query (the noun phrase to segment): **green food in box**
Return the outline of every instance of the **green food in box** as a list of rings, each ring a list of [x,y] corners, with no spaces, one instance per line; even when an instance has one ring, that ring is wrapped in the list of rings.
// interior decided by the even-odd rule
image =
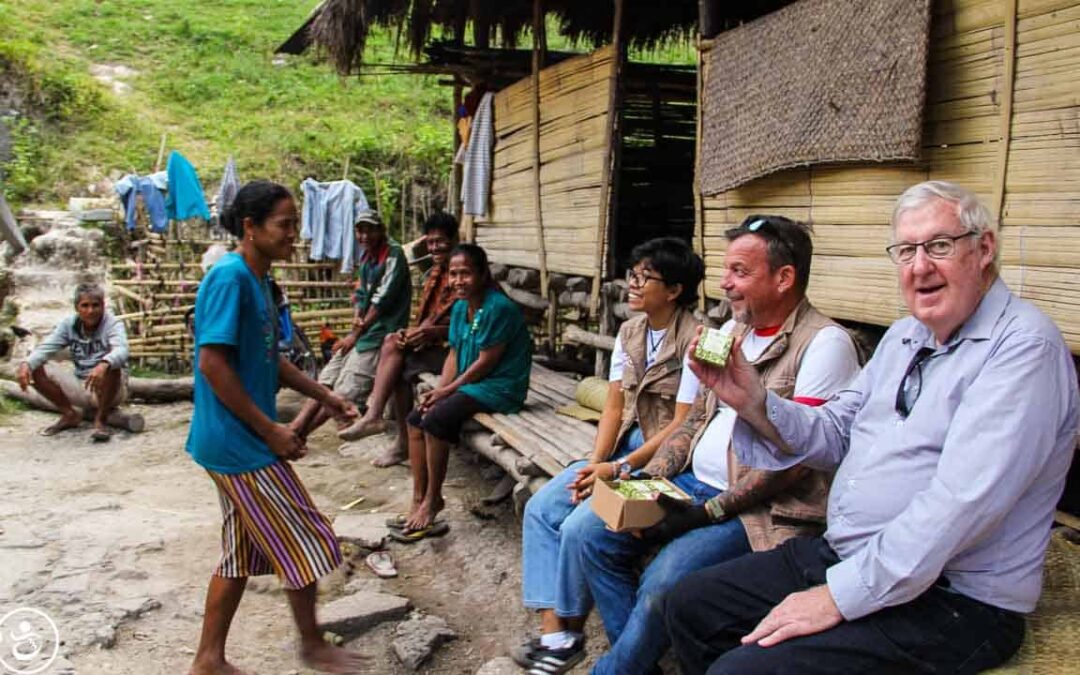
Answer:
[[[695,353],[696,359],[721,367],[726,366],[735,338],[730,334],[717,329],[707,328],[703,332],[699,339]]]
[[[633,500],[637,500],[654,499],[657,492],[661,492],[672,497],[680,498],[680,495],[668,484],[664,480],[646,479],[640,480],[619,481],[615,487],[615,491],[626,499]]]

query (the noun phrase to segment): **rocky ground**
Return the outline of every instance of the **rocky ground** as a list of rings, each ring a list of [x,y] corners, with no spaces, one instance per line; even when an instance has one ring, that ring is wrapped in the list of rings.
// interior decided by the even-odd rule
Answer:
[[[62,659],[49,671],[143,675],[186,672],[198,633],[207,578],[217,559],[220,516],[212,483],[183,451],[191,405],[176,404],[165,406],[135,406],[147,419],[147,431],[137,435],[119,433],[109,444],[91,445],[85,429],[45,439],[35,433],[50,420],[46,413],[27,412],[5,419],[0,432],[0,520],[0,599],[0,608],[26,606],[42,609],[55,620],[63,640]],[[509,502],[488,508],[479,502],[497,482],[497,470],[455,450],[447,484],[449,535],[412,545],[389,544],[400,571],[398,579],[378,580],[363,564],[359,546],[350,564],[322,584],[322,606],[362,591],[399,597],[363,596],[362,606],[383,608],[383,622],[364,628],[349,646],[370,657],[370,673],[408,672],[392,643],[402,634],[456,634],[419,667],[422,672],[455,673],[512,672],[505,661],[487,664],[530,632],[534,620],[520,605],[520,525]],[[377,471],[368,463],[386,437],[343,446],[325,430],[312,437],[310,456],[296,464],[301,476],[324,513],[363,532],[405,506],[410,483],[406,466]],[[283,594],[272,577],[252,581],[233,628],[229,651],[236,663],[255,673],[306,673],[294,655],[293,634]],[[405,620],[404,599],[415,612],[412,621]],[[340,507],[361,497],[365,500],[346,512]]]

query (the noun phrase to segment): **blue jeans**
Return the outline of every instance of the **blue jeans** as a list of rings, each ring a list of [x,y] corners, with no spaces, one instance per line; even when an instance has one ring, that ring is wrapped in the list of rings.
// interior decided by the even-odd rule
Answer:
[[[616,533],[602,528],[582,544],[582,566],[612,648],[595,663],[592,673],[625,675],[656,672],[657,663],[670,646],[662,615],[657,612],[661,599],[668,590],[689,573],[751,552],[745,529],[737,517],[724,522],[692,530],[666,544],[639,577],[635,566],[651,547],[628,533]],[[691,496],[697,505],[720,493],[716,489],[696,479],[688,470],[671,480]]]
[[[563,617],[586,616],[591,608],[592,600],[581,568],[580,544],[588,535],[585,531],[591,523],[588,517],[593,515],[589,499],[579,505],[571,503],[568,487],[576,478],[577,471],[588,463],[583,460],[568,466],[527,501],[523,517],[522,566],[522,586],[524,607],[535,609],[554,609],[557,615]],[[612,457],[617,460],[645,444],[640,427],[634,427]]]

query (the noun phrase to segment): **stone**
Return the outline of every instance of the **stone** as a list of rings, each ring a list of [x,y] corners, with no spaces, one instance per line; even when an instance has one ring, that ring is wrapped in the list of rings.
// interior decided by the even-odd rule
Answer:
[[[111,649],[116,643],[116,625],[104,612],[89,612],[80,615],[65,627],[64,641],[83,647],[99,647],[103,649]]]
[[[381,623],[401,619],[408,614],[411,604],[407,598],[390,594],[374,592],[358,592],[333,601],[320,608],[320,627],[324,630],[333,632],[348,638],[352,638]]]
[[[449,627],[444,619],[435,616],[423,615],[417,612],[412,615],[409,620],[401,623],[395,628],[392,648],[399,659],[409,670],[416,671],[440,645],[457,637],[455,632]]]
[[[339,539],[353,541],[363,547],[373,549],[380,549],[384,546],[387,530],[385,523],[387,517],[383,514],[359,513],[345,513],[336,517],[333,523],[335,533]]]
[[[139,597],[127,598],[111,603],[111,608],[119,620],[132,620],[137,619],[149,612],[161,608],[161,603],[156,599],[144,596]]]
[[[475,675],[519,675],[521,669],[510,657],[499,657],[485,663],[479,670],[477,670]]]
[[[76,217],[83,222],[110,222],[114,220],[114,212],[110,209],[91,209],[77,212]]]

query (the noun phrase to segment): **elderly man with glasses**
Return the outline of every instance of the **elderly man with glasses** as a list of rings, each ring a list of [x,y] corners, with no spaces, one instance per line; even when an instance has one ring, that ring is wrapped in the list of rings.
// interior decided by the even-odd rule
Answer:
[[[967,189],[935,180],[911,187],[899,198],[892,217],[893,243],[886,251],[898,267],[901,292],[912,315],[893,324],[862,373],[845,390],[821,408],[801,407],[766,391],[739,352],[722,369],[693,361],[701,382],[738,413],[733,444],[741,462],[778,471],[798,463],[836,472],[829,498],[826,533],[820,537],[791,539],[773,551],[750,555],[691,574],[668,594],[661,609],[684,673],[835,673],[864,672],[975,673],[1002,663],[1018,649],[1024,635],[1024,614],[1035,608],[1055,505],[1063,490],[1079,426],[1077,380],[1071,355],[1055,325],[1035,307],[1012,294],[997,274],[997,240],[986,208]]]

